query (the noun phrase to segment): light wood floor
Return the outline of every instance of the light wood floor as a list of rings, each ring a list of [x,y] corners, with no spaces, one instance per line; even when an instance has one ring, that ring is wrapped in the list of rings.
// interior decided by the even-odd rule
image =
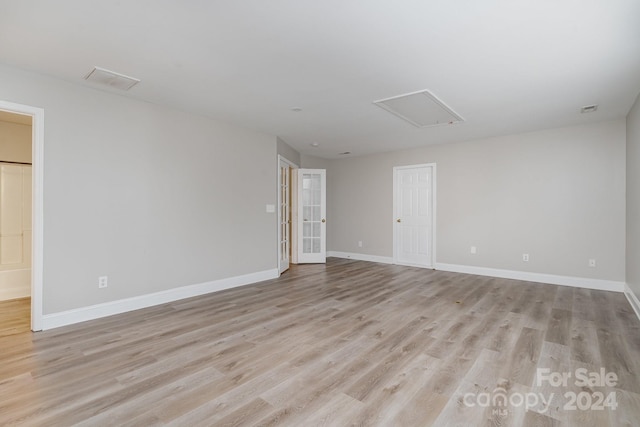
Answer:
[[[27,333],[0,337],[0,425],[57,426],[79,425],[272,426],[640,426],[640,323],[622,294],[571,288],[331,258],[326,265],[295,266],[280,279],[35,334]],[[546,368],[553,372],[599,371],[601,367],[619,376],[615,386],[576,386],[572,377],[567,386],[536,385],[537,368]],[[564,393],[584,393],[583,406],[597,393],[615,393],[616,410],[567,410]],[[544,414],[541,406],[526,411],[515,396],[532,396],[528,393],[556,396]],[[481,406],[481,395],[494,397],[500,386],[513,403],[505,407]]]
[[[30,331],[31,298],[21,298],[4,301],[0,301],[0,337],[28,332]]]

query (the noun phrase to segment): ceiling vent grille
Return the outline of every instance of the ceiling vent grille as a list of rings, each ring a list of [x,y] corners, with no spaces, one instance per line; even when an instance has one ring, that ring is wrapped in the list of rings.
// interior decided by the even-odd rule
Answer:
[[[108,86],[120,90],[127,91],[140,82],[141,80],[131,77],[96,66],[90,73],[85,76],[85,80],[97,84]]]
[[[432,93],[426,90],[416,92],[402,95],[376,101],[373,103],[389,112],[419,128],[449,124],[459,123],[465,121],[462,117],[445,104]]]

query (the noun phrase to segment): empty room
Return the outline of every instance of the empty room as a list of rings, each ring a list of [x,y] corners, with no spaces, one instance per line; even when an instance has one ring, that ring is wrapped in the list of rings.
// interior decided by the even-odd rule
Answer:
[[[0,0],[0,425],[31,426],[640,426],[640,2],[634,0],[484,1],[330,1],[288,0],[159,1]]]

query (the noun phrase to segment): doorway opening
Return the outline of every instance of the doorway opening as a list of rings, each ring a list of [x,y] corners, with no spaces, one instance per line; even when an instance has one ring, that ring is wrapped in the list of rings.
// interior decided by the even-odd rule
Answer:
[[[43,215],[42,204],[44,111],[40,108],[0,101],[0,305],[3,309],[0,319],[0,334],[8,335],[14,333],[42,330],[42,298],[43,290],[42,270],[43,252],[42,241]]]

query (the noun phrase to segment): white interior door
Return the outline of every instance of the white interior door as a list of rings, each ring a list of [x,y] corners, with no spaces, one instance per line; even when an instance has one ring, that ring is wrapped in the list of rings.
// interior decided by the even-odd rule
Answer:
[[[291,246],[291,165],[283,159],[279,159],[279,194],[278,198],[279,206],[279,226],[278,237],[279,245],[278,249],[279,259],[279,271],[281,273],[289,269]]]
[[[322,169],[296,169],[295,174],[295,183],[296,193],[295,202],[296,206],[294,219],[295,249],[293,256],[293,263],[326,263],[326,171]]]
[[[434,218],[435,164],[394,168],[394,262],[398,264],[434,268],[434,237],[435,223]]]

